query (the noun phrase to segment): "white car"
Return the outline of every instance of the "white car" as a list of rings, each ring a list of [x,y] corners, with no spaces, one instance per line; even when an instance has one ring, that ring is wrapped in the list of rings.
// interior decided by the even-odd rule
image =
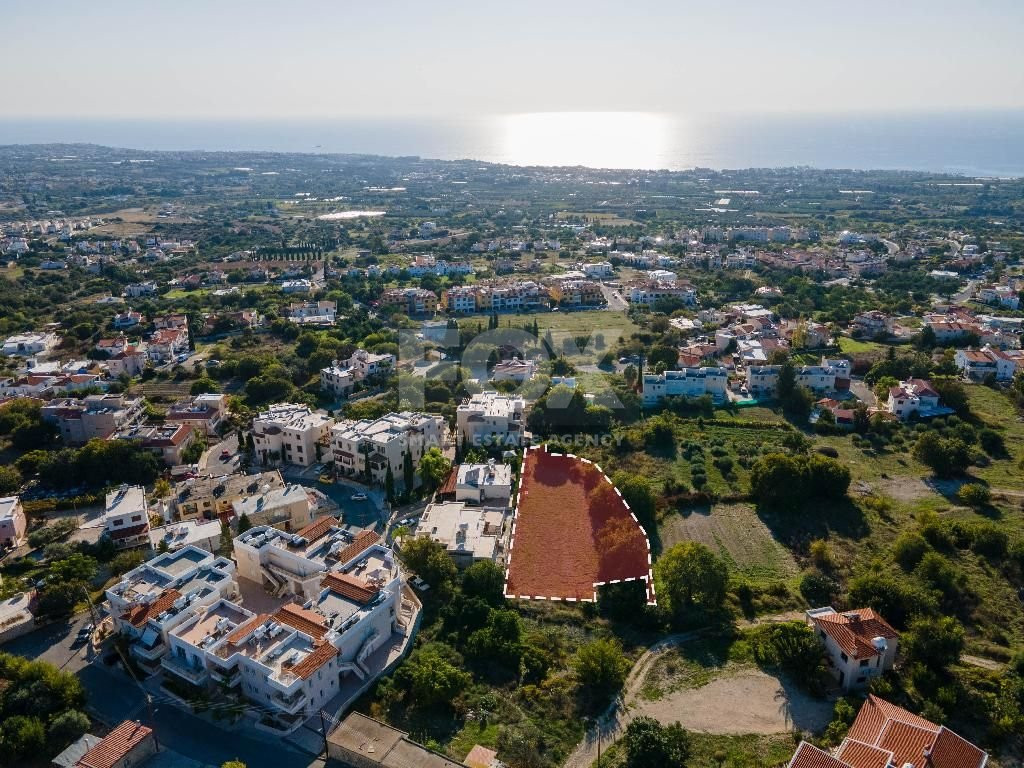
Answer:
[[[356,493],[350,496],[350,500],[360,502],[358,501],[363,501],[367,500],[367,495],[364,493]]]

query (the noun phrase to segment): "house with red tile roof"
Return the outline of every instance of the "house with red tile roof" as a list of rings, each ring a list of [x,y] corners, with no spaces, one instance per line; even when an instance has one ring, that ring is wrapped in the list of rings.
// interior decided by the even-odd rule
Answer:
[[[115,728],[97,744],[87,751],[76,763],[76,768],[128,768],[141,764],[158,750],[153,730],[135,721],[126,720]]]
[[[861,688],[893,667],[898,648],[899,635],[881,616],[868,607],[839,613],[830,606],[807,610],[806,615],[808,624],[814,629],[824,646],[829,670],[844,690]]]
[[[851,726],[847,736],[837,749],[831,753],[802,741],[787,768],[985,768],[989,756],[986,752],[944,726],[940,726],[873,695],[869,695]]]

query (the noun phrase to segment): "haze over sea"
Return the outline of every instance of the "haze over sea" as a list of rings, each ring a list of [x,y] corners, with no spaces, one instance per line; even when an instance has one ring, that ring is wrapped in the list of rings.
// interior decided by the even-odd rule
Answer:
[[[556,112],[458,118],[278,120],[150,120],[18,119],[0,120],[0,144],[53,143],[87,143],[148,150],[218,150],[370,154],[445,159],[470,159],[516,165],[582,165],[592,167],[683,170],[693,168],[731,169],[806,166],[822,168],[918,170],[980,176],[1024,176],[1024,111],[976,111],[959,113],[707,115],[686,116],[635,112]]]

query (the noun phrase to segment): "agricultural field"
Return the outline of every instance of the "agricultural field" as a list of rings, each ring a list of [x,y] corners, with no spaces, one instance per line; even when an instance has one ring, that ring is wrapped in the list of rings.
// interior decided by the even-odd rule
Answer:
[[[728,562],[732,571],[752,583],[765,584],[792,579],[799,570],[794,558],[774,537],[771,531],[757,515],[750,504],[727,504],[715,503],[664,512],[658,521],[662,549],[666,550],[683,541],[696,541],[705,545]]]

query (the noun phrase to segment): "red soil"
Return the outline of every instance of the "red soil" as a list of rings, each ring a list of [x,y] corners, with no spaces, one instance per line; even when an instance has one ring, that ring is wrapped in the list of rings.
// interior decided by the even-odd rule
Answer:
[[[552,455],[542,448],[526,451],[505,593],[518,597],[533,598],[593,600],[597,583],[631,579],[646,579],[649,574],[649,546],[646,536],[613,486],[595,466],[576,457]],[[654,597],[648,586],[649,600]]]

